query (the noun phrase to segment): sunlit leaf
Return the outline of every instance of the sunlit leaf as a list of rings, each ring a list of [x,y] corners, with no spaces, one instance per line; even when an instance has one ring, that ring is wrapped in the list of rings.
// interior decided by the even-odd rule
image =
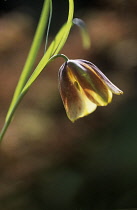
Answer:
[[[50,8],[50,4],[51,0],[45,0],[43,6],[42,12],[40,18],[36,32],[31,46],[27,59],[23,69],[17,85],[15,90],[13,98],[11,103],[6,117],[6,122],[9,117],[12,110],[17,99],[25,84],[29,77],[33,67],[37,54],[43,38],[46,26],[47,26],[49,10]]]
[[[73,0],[69,0],[69,13],[67,22],[59,31],[55,38],[52,42],[47,50],[47,51],[42,58],[38,65],[34,71],[32,75],[26,84],[23,89],[23,91],[26,91],[36,79],[41,72],[48,63],[49,59],[54,55],[58,54],[64,45],[68,37],[72,24],[74,9]]]

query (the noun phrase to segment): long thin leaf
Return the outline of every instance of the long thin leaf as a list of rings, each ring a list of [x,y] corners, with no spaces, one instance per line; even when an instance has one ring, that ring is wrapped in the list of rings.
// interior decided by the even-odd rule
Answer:
[[[47,51],[44,55],[36,68],[33,73],[24,87],[22,91],[26,91],[32,84],[36,79],[44,68],[48,64],[48,60],[49,60],[51,56],[58,54],[64,45],[68,37],[71,27],[73,23],[73,21],[72,23],[74,10],[73,0],[69,0],[69,14],[67,22],[61,29],[58,33],[55,38],[52,42]]]
[[[43,22],[38,26],[39,30],[39,34],[37,31],[31,49],[29,54],[29,58],[27,60],[28,63],[25,65],[24,69],[26,68],[26,70],[23,70],[23,72],[20,79],[15,92],[13,99],[7,114],[5,122],[0,134],[0,140],[2,140],[5,133],[9,125],[18,106],[24,96],[27,92],[29,88],[40,73],[43,69],[48,63],[48,62],[52,60],[50,58],[61,50],[65,43],[71,28],[74,10],[74,4],[73,0],[69,0],[69,13],[67,22],[62,28],[57,35],[46,52],[31,76],[27,83],[26,82],[31,71],[33,64],[32,66],[33,60],[32,55],[36,56],[40,43],[39,45],[37,42],[42,43],[38,41],[39,37],[39,36],[42,38],[41,34],[45,32],[44,31],[42,25],[42,23],[43,25],[45,20],[46,24],[48,19],[43,20],[44,14],[49,12],[50,4],[50,0],[45,0],[44,5],[43,11],[41,16],[42,20],[41,19],[39,20]],[[45,6],[47,2],[47,7],[45,7]],[[35,44],[36,39],[37,41]]]
[[[48,64],[49,60],[53,55],[58,54],[61,49],[61,47],[63,47],[62,43],[57,44],[55,44],[59,42],[62,33],[63,35],[64,31],[65,29],[66,31],[66,27],[64,25],[63,28],[60,30],[55,39],[51,44],[47,51],[44,55],[34,71],[28,81],[24,87],[22,91],[26,91],[29,88],[39,75],[46,66]],[[66,37],[65,37],[66,39],[68,38]],[[65,39],[64,40],[65,42]]]
[[[33,41],[31,47],[25,64],[22,72],[15,90],[13,98],[7,114],[6,119],[7,120],[10,115],[12,108],[13,108],[16,101],[25,84],[29,77],[33,67],[36,57],[42,41],[44,35],[45,29],[47,25],[48,20],[48,16],[50,7],[50,4],[51,0],[45,0],[44,3],[42,11],[38,25]]]

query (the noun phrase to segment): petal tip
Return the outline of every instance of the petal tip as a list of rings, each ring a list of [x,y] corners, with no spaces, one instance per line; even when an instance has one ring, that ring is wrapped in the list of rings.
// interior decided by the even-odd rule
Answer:
[[[125,93],[123,91],[119,89],[117,92],[118,93],[114,93],[117,95],[121,95]]]

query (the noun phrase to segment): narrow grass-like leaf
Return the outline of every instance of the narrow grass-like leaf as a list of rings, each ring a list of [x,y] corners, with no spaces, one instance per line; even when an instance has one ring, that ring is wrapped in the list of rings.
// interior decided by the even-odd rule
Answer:
[[[21,75],[16,88],[15,91],[12,101],[7,114],[6,119],[7,120],[10,115],[12,108],[13,108],[16,101],[25,84],[29,77],[33,67],[37,54],[43,38],[46,26],[47,26],[49,10],[50,8],[50,1],[52,4],[51,0],[45,0],[44,3],[42,11],[38,25],[33,41],[25,64]]]
[[[26,84],[23,89],[23,91],[25,91],[29,88],[39,75],[46,65],[47,65],[50,58],[51,57],[54,55],[58,54],[64,45],[68,37],[72,24],[74,9],[73,0],[69,0],[69,11],[68,20],[67,22],[60,30],[53,41],[52,42],[47,51],[44,55],[36,68],[30,78]]]
[[[67,23],[63,26],[59,32],[42,58],[38,65],[29,79],[28,81],[28,78],[30,74],[41,42],[44,32],[48,19],[49,10],[50,8],[50,4],[51,0],[45,0],[40,20],[38,26],[30,52],[23,71],[13,97],[13,99],[7,114],[5,122],[0,134],[0,140],[2,140],[5,133],[9,125],[18,106],[24,96],[27,92],[29,88],[46,65],[52,60],[53,56],[58,56],[54,54],[58,53],[61,50],[65,43],[71,28],[74,10],[74,4],[73,0],[69,0],[69,11]]]
[[[67,37],[66,35],[62,43],[60,40],[63,40],[61,38],[62,36],[60,35],[64,34],[64,31],[66,31],[66,25],[64,25],[57,35],[53,42],[51,44],[47,51],[44,55],[36,68],[32,74],[28,81],[24,87],[22,91],[24,92],[25,91],[29,88],[39,75],[49,62],[51,57],[59,53],[59,52],[62,48],[63,47],[63,43],[67,38]],[[70,26],[71,25],[72,27],[72,24],[68,25]],[[58,43],[59,43],[59,42],[60,41],[60,46]]]
[[[70,22],[68,22],[65,26],[63,31],[65,32],[63,36],[61,37],[60,35],[60,41],[55,51],[52,55],[58,54],[63,47],[67,39],[71,28],[73,24],[72,21]]]
[[[81,32],[82,39],[84,48],[87,49],[89,48],[91,44],[90,39],[89,33],[88,32],[84,21],[78,18],[74,18],[73,21],[73,23],[79,27]]]
[[[73,21],[74,8],[74,4],[73,0],[69,0],[69,10],[67,23],[63,25],[61,29],[58,33],[55,38],[52,42],[50,46],[50,48],[48,52],[52,56],[59,53],[60,51],[63,47],[67,39],[71,28],[73,23],[72,21]]]
[[[50,54],[49,55],[49,57],[54,55],[56,50],[58,49],[56,48],[60,45],[59,44],[61,41],[65,32],[67,23],[65,23],[61,28],[57,34],[54,39],[51,43],[46,53]]]
[[[61,50],[65,43],[67,39],[71,28],[73,23],[72,24],[74,12],[74,4],[73,0],[69,0],[69,11],[67,23],[66,25],[65,32],[62,38],[61,39],[61,40],[54,54],[54,55],[59,53],[60,49]]]

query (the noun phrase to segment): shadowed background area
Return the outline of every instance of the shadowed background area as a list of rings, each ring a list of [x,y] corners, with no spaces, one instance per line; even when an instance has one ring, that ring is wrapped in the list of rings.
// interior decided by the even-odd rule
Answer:
[[[79,58],[89,60],[99,67],[114,84],[124,91],[124,95],[120,96],[114,96],[111,104],[106,107],[98,107],[94,113],[73,123],[68,120],[58,91],[58,70],[60,66],[64,61],[60,58],[51,63],[41,74],[23,100],[18,109],[15,117],[7,132],[0,148],[0,209],[9,210],[27,209],[40,210],[48,210],[61,209],[65,210],[114,209],[122,209],[137,208],[137,117],[136,105],[137,101],[136,84],[137,76],[137,0],[125,1],[117,0],[113,1],[105,0],[88,1],[75,0],[75,16],[83,19],[87,26],[91,39],[91,48],[84,51],[78,27],[74,27],[62,52],[70,58],[75,59]],[[33,0],[5,1],[1,0],[0,13],[0,102],[0,126],[2,127],[7,110],[30,47],[42,6],[43,1],[38,0],[32,1]],[[67,17],[68,4],[67,0],[53,0],[53,16],[50,34],[51,41],[59,28],[65,21]],[[44,41],[35,65],[36,66],[44,51]]]

